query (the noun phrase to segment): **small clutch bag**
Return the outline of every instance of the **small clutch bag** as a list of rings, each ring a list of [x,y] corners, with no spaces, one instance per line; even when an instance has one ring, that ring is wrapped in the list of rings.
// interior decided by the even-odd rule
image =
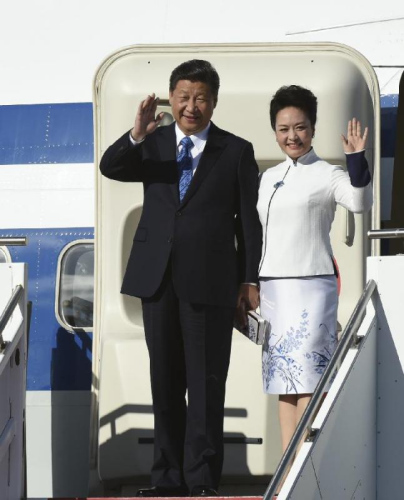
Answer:
[[[236,325],[237,330],[239,331],[253,342],[258,345],[263,345],[266,335],[269,335],[270,331],[270,323],[259,315],[256,311],[248,311],[247,316],[247,324],[245,328],[241,328]]]

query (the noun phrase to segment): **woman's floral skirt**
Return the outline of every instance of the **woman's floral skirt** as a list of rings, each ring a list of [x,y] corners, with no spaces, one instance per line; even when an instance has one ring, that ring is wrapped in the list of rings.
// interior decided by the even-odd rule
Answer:
[[[262,316],[271,322],[271,332],[264,342],[262,356],[263,389],[265,393],[278,394],[313,393],[316,386],[328,363],[337,345],[337,311],[338,301],[336,276],[329,275],[299,278],[264,278],[260,280],[261,294],[260,312]]]

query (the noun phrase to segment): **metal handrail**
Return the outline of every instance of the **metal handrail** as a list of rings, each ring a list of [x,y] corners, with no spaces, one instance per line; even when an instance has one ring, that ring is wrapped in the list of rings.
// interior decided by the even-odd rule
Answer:
[[[3,331],[7,324],[16,307],[23,292],[23,285],[17,285],[14,290],[11,297],[8,302],[3,312],[0,317],[0,350],[4,350],[7,344],[3,338]]]
[[[358,345],[357,332],[363,320],[366,307],[376,288],[376,282],[373,280],[369,280],[343,332],[337,347],[330,360],[321,378],[318,383],[307,407],[301,418],[299,423],[289,444],[279,463],[277,468],[267,489],[263,496],[263,500],[271,500],[275,494],[280,483],[288,467],[296,453],[298,446],[307,433],[312,422],[323,399],[323,395],[326,387],[335,372],[337,364],[344,359],[346,354],[352,345]]]
[[[0,240],[0,246],[26,246],[27,244],[27,237],[1,237]]]
[[[402,228],[399,228],[395,229],[385,229],[373,230],[369,230],[367,234],[369,239],[393,239],[404,238],[404,229]]]

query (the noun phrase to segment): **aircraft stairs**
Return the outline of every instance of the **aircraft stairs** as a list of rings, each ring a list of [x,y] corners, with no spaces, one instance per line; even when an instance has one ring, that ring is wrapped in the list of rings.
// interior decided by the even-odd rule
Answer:
[[[24,449],[25,401],[27,350],[27,323],[28,319],[26,293],[27,277],[26,264],[18,263],[2,263],[0,267],[0,408],[0,499],[5,500],[22,498],[25,490]],[[16,238],[12,241],[8,240],[7,244],[21,245],[25,243],[24,238]],[[0,240],[0,245],[5,244]]]

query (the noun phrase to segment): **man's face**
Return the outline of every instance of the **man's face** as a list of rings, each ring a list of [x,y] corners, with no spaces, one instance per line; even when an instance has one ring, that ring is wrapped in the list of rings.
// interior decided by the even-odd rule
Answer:
[[[173,116],[181,131],[186,135],[192,135],[205,129],[209,122],[213,114],[214,109],[216,105],[216,101],[208,84],[201,82],[192,82],[188,80],[179,80],[174,90],[170,94],[170,103],[172,108]]]

